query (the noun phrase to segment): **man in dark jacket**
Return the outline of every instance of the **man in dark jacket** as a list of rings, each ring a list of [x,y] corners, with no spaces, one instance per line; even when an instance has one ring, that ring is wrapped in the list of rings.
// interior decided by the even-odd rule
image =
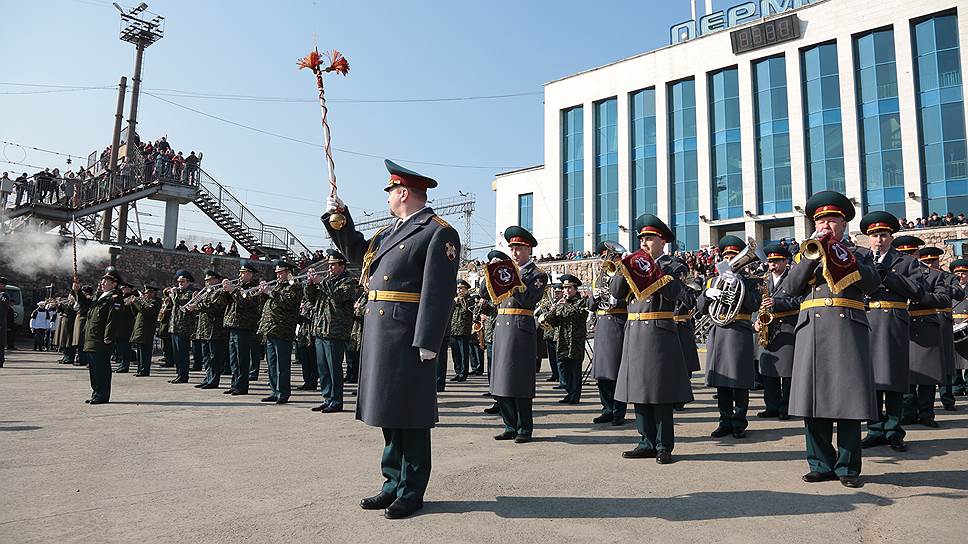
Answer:
[[[125,311],[123,298],[118,285],[123,281],[119,272],[113,267],[108,267],[100,282],[100,295],[94,300],[83,299],[82,309],[87,315],[84,333],[84,351],[90,353],[89,371],[92,387],[92,396],[86,402],[93,405],[109,402],[111,390],[111,375],[110,358],[112,349],[120,337],[119,334],[122,324],[118,316]],[[73,289],[77,293],[80,289],[80,283],[74,282]]]
[[[216,270],[206,270],[205,275],[205,291],[194,304],[189,306],[188,310],[196,316],[196,333],[202,343],[202,351],[203,367],[206,371],[206,375],[202,382],[194,387],[204,389],[217,389],[228,358],[228,332],[224,325],[224,319],[226,304],[224,300],[220,295],[220,286],[224,278]]]
[[[266,356],[268,364],[269,382],[271,394],[260,400],[279,404],[287,403],[291,393],[291,364],[295,331],[299,316],[299,309],[302,299],[302,289],[297,285],[290,282],[294,265],[284,260],[278,260],[275,266],[276,284],[271,286],[266,282],[260,282],[260,290],[266,298],[258,332],[266,337]]]
[[[582,363],[585,357],[586,322],[588,314],[585,301],[578,292],[581,280],[572,274],[564,274],[560,277],[564,292],[562,298],[554,302],[547,310],[547,322],[554,327],[559,370],[564,380],[566,395],[558,403],[575,404],[580,403],[581,391]]]
[[[305,289],[305,299],[313,308],[310,330],[315,349],[316,363],[320,381],[320,389],[324,402],[312,410],[326,413],[341,412],[343,408],[343,361],[347,344],[350,340],[353,326],[353,306],[356,296],[357,280],[346,273],[346,259],[338,250],[328,249],[327,254],[328,276],[324,279],[321,275],[311,271]]]
[[[793,258],[787,249],[779,244],[771,244],[764,249],[768,259],[767,286],[768,296],[762,299],[760,313],[752,324],[759,337],[762,327],[769,327],[766,333],[767,343],[764,347],[758,343],[759,357],[759,368],[764,389],[765,410],[756,414],[760,418],[778,418],[782,420],[789,420],[789,398],[792,378],[796,323],[799,313],[799,298],[790,296],[784,291],[782,284],[789,271],[789,262]],[[772,321],[766,326],[761,321],[762,312],[768,312],[772,317]]]
[[[130,307],[126,305],[117,317],[120,321],[119,339],[114,348],[114,354],[118,364],[115,373],[125,373],[129,372],[132,354],[132,350],[130,339],[133,330],[135,315]],[[122,296],[126,301],[136,296],[134,286],[129,283],[125,282],[120,285]]]
[[[257,285],[255,278],[256,269],[251,265],[243,263],[240,267],[238,285],[228,280],[222,281],[222,290],[219,295],[226,307],[222,324],[229,330],[229,360],[232,372],[232,386],[224,394],[243,395],[248,393],[250,365],[258,365],[258,360],[252,356],[255,349],[255,336],[264,300],[262,294],[250,293]]]
[[[128,299],[128,303],[135,316],[130,341],[134,347],[138,357],[138,369],[136,377],[145,377],[150,375],[150,366],[155,332],[158,324],[158,318],[160,311],[161,303],[157,296],[158,287],[150,284],[144,286],[141,297]]]

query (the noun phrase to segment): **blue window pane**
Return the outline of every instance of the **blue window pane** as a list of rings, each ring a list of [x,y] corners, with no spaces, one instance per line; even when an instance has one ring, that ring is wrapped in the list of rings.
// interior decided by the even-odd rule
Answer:
[[[893,28],[872,33],[873,43],[874,60],[878,64],[887,63],[891,63],[896,60]]]
[[[959,48],[957,21],[957,17],[953,15],[948,15],[934,18],[936,47],[940,50],[955,48]]]
[[[684,80],[667,85],[670,107],[668,112],[669,136],[668,161],[669,165],[670,199],[672,206],[672,221],[670,226],[683,236],[684,244],[692,244],[691,239],[698,245],[698,167],[696,153],[696,134],[695,85],[693,80]],[[698,248],[690,245],[689,250]]]
[[[562,215],[564,219],[562,226],[562,252],[583,251],[584,209],[583,196],[584,192],[583,151],[583,106],[578,106],[564,111],[562,115],[563,142],[562,142],[564,170],[562,182]]]
[[[916,51],[918,55],[923,55],[928,54],[936,50],[935,44],[934,25],[934,19],[928,19],[915,25],[916,43]]]
[[[860,68],[866,68],[874,66],[875,62],[874,43],[874,34],[872,33],[859,38],[855,42],[855,51],[858,59],[857,63]]]
[[[918,65],[918,79],[921,90],[930,90],[939,88],[938,80],[937,61],[936,55],[932,53],[922,56],[917,59]]]

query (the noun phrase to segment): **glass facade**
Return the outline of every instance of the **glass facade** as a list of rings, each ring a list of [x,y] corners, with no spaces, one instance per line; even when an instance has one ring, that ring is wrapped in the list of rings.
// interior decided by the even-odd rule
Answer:
[[[595,218],[595,246],[604,240],[618,241],[618,152],[617,129],[617,98],[612,98],[595,103]]]
[[[562,235],[562,252],[583,251],[584,211],[583,194],[584,190],[583,141],[583,106],[579,106],[562,111],[562,147],[563,159],[562,216],[563,220]]]
[[[834,42],[815,46],[803,51],[801,61],[803,88],[803,101],[807,171],[806,176],[808,194],[826,190],[845,192],[844,150],[842,133],[840,91],[837,47]]]
[[[518,195],[518,220],[517,224],[522,227],[533,233],[533,193],[531,193]]]
[[[634,232],[634,221],[644,213],[656,214],[658,209],[657,204],[657,166],[655,89],[644,89],[630,94],[631,140],[631,166],[630,170],[631,204],[631,220],[629,242],[629,248],[637,247],[637,238]]]
[[[679,249],[692,250],[698,249],[699,242],[698,177],[695,81],[691,79],[668,84],[669,152],[668,156],[670,189],[671,216],[672,220],[670,226],[674,230],[676,237],[676,244]]]
[[[779,56],[761,60],[753,63],[756,123],[757,173],[757,184],[760,214],[771,214],[792,211],[792,200],[787,85],[785,57]]]
[[[721,70],[709,75],[709,109],[711,153],[710,152],[712,212],[714,219],[740,218],[743,214],[743,193],[741,168],[742,164],[741,148],[739,100],[738,71],[735,67]]]
[[[902,154],[901,132],[893,28],[874,31],[857,37],[854,41],[854,59],[859,131],[861,180],[864,193],[865,212],[874,211],[887,211],[900,218],[906,217],[904,202],[905,196]]]
[[[913,24],[915,80],[918,101],[922,183],[924,187],[924,214],[953,212],[957,214],[965,211],[968,206],[968,156],[966,152],[965,122],[957,16],[952,14],[934,16]]]

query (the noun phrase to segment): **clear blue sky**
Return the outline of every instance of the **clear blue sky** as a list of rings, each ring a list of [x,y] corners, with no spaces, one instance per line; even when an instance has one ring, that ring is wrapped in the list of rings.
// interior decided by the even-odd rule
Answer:
[[[494,213],[493,175],[509,167],[528,166],[543,162],[542,95],[536,94],[504,99],[424,103],[354,103],[341,100],[437,98],[540,92],[545,82],[667,44],[669,25],[689,18],[689,1],[562,1],[421,2],[359,1],[202,2],[154,0],[149,9],[166,17],[165,37],[147,50],[144,68],[144,90],[173,89],[204,93],[315,99],[315,87],[310,73],[296,70],[295,61],[311,49],[314,34],[321,50],[339,48],[351,62],[350,76],[326,78],[334,147],[390,158],[440,181],[435,198],[455,196],[459,190],[477,194],[471,245],[493,243]],[[83,156],[110,143],[118,78],[133,71],[134,46],[118,40],[119,15],[108,0],[0,1],[4,22],[0,50],[4,51],[0,83],[0,139]],[[222,183],[232,187],[264,222],[288,226],[310,247],[329,246],[318,220],[327,191],[323,150],[232,126],[143,95],[139,110],[139,133],[150,140],[165,134],[176,149],[204,151],[204,169]],[[323,141],[318,107],[315,103],[219,100],[166,96],[168,100],[260,129],[313,142]],[[336,152],[335,159],[341,197],[359,217],[362,209],[385,211],[385,170],[381,159]],[[202,240],[229,239],[190,204],[182,210],[184,235]],[[0,160],[64,167],[63,157],[2,145]],[[160,232],[162,206],[154,202],[140,206],[145,237]],[[102,86],[110,89],[36,93],[54,89],[11,86],[7,83]],[[487,167],[455,168],[420,164],[416,161]],[[0,171],[34,170],[0,162]]]

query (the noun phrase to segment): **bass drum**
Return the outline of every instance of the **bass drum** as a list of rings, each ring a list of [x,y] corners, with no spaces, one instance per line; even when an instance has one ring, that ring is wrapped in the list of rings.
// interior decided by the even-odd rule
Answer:
[[[965,321],[954,326],[953,331],[954,342],[957,344],[963,342],[968,339],[968,321]]]

